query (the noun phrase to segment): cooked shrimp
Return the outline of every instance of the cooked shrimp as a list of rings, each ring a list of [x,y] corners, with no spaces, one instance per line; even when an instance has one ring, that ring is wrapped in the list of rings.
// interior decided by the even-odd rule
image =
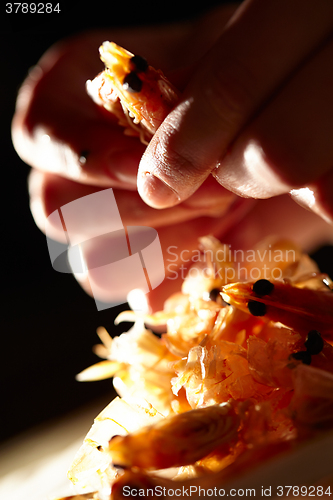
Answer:
[[[135,466],[144,469],[161,469],[191,464],[204,457],[224,443],[230,443],[236,437],[240,421],[232,405],[227,403],[220,405],[215,405],[204,408],[197,409],[171,416],[152,425],[141,429],[135,433],[124,436],[116,436],[110,442],[108,450],[114,464],[126,468]]]
[[[111,464],[110,457],[107,451],[109,442],[112,437],[125,434],[129,432],[134,432],[141,427],[149,425],[149,423],[164,418],[150,404],[143,400],[140,401],[132,399],[129,403],[117,397],[97,416],[81,447],[78,451],[68,473],[68,477],[74,484],[83,489],[96,490],[100,491],[110,486],[111,482],[117,477],[118,473],[117,469],[113,468]]]
[[[145,59],[128,51],[112,42],[104,42],[100,48],[101,60],[106,64],[106,69],[93,80],[87,82],[87,91],[94,101],[116,115],[121,125],[126,127],[125,134],[139,136],[141,141],[147,144],[152,136],[165,118],[178,101],[180,95],[176,88],[169,82],[162,72],[148,65]]]
[[[330,342],[333,340],[333,295],[328,278],[325,278],[327,283],[326,290],[317,290],[306,288],[301,288],[279,281],[258,280],[256,283],[234,283],[223,286],[221,293],[224,300],[235,307],[260,317],[265,321],[269,320],[281,323],[290,328],[304,335],[312,330],[318,330],[324,338]]]
[[[224,481],[232,471],[241,472],[256,462],[263,462],[270,457],[321,431],[319,427],[333,428],[333,346],[333,287],[328,277],[320,274],[314,262],[290,241],[267,240],[254,249],[250,259],[239,262],[233,254],[230,247],[209,236],[201,239],[201,254],[179,293],[174,295],[166,302],[164,311],[150,315],[122,312],[117,321],[136,321],[135,325],[128,333],[112,340],[103,330],[99,331],[103,345],[97,346],[96,353],[107,360],[78,375],[81,380],[114,376],[114,387],[125,400],[117,399],[98,416],[72,466],[69,477],[82,486],[100,492],[104,485],[113,485],[111,498],[123,497],[122,486],[131,483],[146,488],[160,480],[152,476],[168,474],[170,478],[180,480],[201,476],[200,482],[210,481],[209,474],[223,472],[218,481]],[[149,66],[146,61],[112,42],[105,42],[100,48],[101,58],[107,68],[92,81],[87,82],[87,90],[95,102],[115,115],[127,134],[137,136],[147,144],[162,122],[179,100],[179,93],[160,71]],[[144,328],[144,320],[151,325],[165,325],[165,333],[160,338]],[[136,393],[146,401],[141,407],[130,402]],[[252,270],[267,278],[252,282]],[[279,271],[280,281],[273,280],[274,272]]]

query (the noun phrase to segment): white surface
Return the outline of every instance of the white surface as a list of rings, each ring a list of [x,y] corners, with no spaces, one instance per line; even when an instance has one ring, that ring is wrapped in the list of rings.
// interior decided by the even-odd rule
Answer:
[[[11,440],[0,447],[0,498],[8,500],[54,500],[62,496],[74,494],[74,489],[67,477],[67,471],[86,434],[92,425],[94,417],[104,408],[109,401],[103,400],[70,414],[65,417],[34,429]]]

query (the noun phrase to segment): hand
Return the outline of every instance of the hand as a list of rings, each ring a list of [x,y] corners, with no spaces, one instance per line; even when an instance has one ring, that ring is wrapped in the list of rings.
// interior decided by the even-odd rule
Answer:
[[[158,208],[174,206],[190,197],[204,182],[210,174],[224,187],[241,196],[263,199],[290,192],[293,198],[317,213],[329,222],[333,222],[333,95],[332,91],[333,73],[333,3],[328,0],[321,0],[315,4],[310,0],[246,0],[238,9],[215,44],[198,65],[183,94],[181,101],[159,129],[146,151],[140,165],[138,184],[139,193],[150,206]]]
[[[241,199],[224,188],[209,176],[192,196],[178,206],[164,210],[156,210],[146,205],[135,190],[138,165],[144,148],[137,139],[127,137],[110,114],[102,113],[86,95],[85,82],[103,69],[98,57],[98,47],[105,40],[113,40],[136,53],[144,55],[153,66],[162,68],[180,87],[188,81],[189,75],[199,59],[216,40],[235,7],[219,9],[205,16],[201,20],[165,28],[133,29],[126,31],[88,33],[60,43],[47,52],[22,86],[13,123],[13,136],[15,147],[23,159],[34,167],[30,177],[31,208],[37,224],[44,231],[46,218],[56,209],[73,200],[107,187],[113,188],[124,225],[147,225],[157,229],[164,253],[167,277],[174,278],[178,274],[178,279],[168,279],[147,296],[152,309],[161,308],[164,300],[173,291],[179,290],[182,277],[190,262],[182,262],[181,251],[186,249],[186,258],[197,246],[199,237],[210,233],[233,244],[245,247],[251,245],[274,229],[274,233],[294,237],[306,245],[311,233],[311,242],[322,234],[326,227],[309,214],[283,200],[268,200],[257,206],[243,219],[244,215],[253,207],[252,201]],[[168,248],[177,246],[178,261],[170,267]],[[53,225],[53,238],[61,240],[64,231]],[[87,261],[102,250],[93,246],[85,257]],[[278,217],[278,206],[288,212],[288,226],[284,217]],[[99,283],[106,297],[110,291],[108,284]],[[79,283],[91,294],[88,279]],[[304,216],[310,232],[304,235],[303,227]],[[89,273],[89,280],[94,279],[92,269]],[[177,272],[183,263],[182,273]],[[273,205],[270,218],[269,209]],[[266,223],[261,217],[266,215]]]
[[[209,182],[212,186],[209,196],[215,198],[215,207],[207,206],[207,199],[198,192],[192,199],[176,208],[164,211],[157,211],[146,205],[136,191],[136,180],[139,161],[145,148],[138,140],[124,135],[123,131],[111,114],[102,112],[86,94],[85,83],[103,69],[103,65],[99,59],[98,48],[104,40],[113,40],[135,52],[144,55],[155,67],[161,67],[169,73],[195,61],[218,36],[219,25],[213,30],[204,30],[201,44],[194,48],[192,40],[197,38],[196,31],[197,21],[172,26],[114,31],[90,32],[61,42],[50,49],[29,74],[20,91],[13,123],[13,140],[18,153],[26,162],[34,167],[29,180],[31,207],[37,225],[44,231],[46,219],[53,211],[73,200],[107,187],[113,188],[124,225],[147,225],[157,229],[165,255],[168,245],[178,246],[180,250],[197,248],[197,237],[210,232],[216,234],[228,227],[240,216],[241,208],[231,216],[223,220],[220,216],[228,212],[237,197],[218,185],[212,178]],[[164,285],[150,295],[150,301],[160,307],[173,288],[179,289],[180,280],[166,280]],[[50,228],[54,239],[63,240],[63,229],[54,225]],[[231,16],[231,8],[220,11],[218,18],[221,25]],[[103,249],[92,246],[84,257],[88,261]],[[88,279],[79,283],[91,294]],[[100,284],[107,300],[109,284]],[[181,82],[182,75],[178,70],[178,76],[173,75],[178,86]],[[89,274],[89,280],[94,279],[93,270]]]

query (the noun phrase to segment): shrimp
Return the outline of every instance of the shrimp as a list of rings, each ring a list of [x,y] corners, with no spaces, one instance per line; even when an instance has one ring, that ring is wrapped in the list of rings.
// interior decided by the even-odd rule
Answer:
[[[304,335],[313,330],[319,331],[325,340],[331,343],[333,342],[333,295],[331,286],[327,280],[327,290],[316,290],[308,288],[301,288],[279,281],[270,281],[263,279],[253,283],[233,283],[222,286],[221,291],[222,298],[229,304],[245,312],[250,312],[252,315],[261,317],[265,321],[270,321],[278,322]]]
[[[233,406],[229,403],[215,405],[204,408],[197,409],[171,416],[136,432],[125,436],[116,436],[110,441],[108,451],[112,459],[113,463],[125,468],[136,466],[143,469],[161,469],[191,464],[199,460],[224,443],[230,443],[237,434],[240,421]]]
[[[333,428],[333,287],[328,277],[320,274],[315,264],[294,245],[285,241],[265,241],[254,253],[259,260],[249,260],[238,278],[233,282],[238,263],[230,254],[230,248],[211,237],[201,239],[203,259],[197,263],[195,275],[186,279],[181,292],[171,297],[166,303],[163,311],[150,315],[126,312],[121,314],[117,321],[132,320],[136,323],[130,331],[113,340],[99,330],[103,344],[95,352],[107,360],[78,375],[79,380],[114,376],[114,387],[122,399],[117,398],[97,417],[69,471],[69,478],[79,487],[99,492],[71,498],[101,499],[103,490],[114,499],[124,496],[122,486],[129,483],[144,488],[161,481],[197,479],[202,484],[211,481],[212,473],[221,474],[220,481],[272,456],[289,449],[305,439]],[[100,47],[101,60],[107,65],[105,71],[87,83],[87,91],[97,103],[115,115],[127,134],[139,137],[146,145],[161,123],[178,101],[179,94],[162,73],[148,65],[145,60],[109,41]],[[259,279],[255,282],[245,282],[244,274],[255,268],[267,272],[270,279]],[[280,269],[281,281],[274,280],[270,254],[274,250],[284,257],[273,264]],[[156,336],[144,327],[144,323],[166,327],[162,336]]]
[[[143,57],[134,54],[112,42],[104,42],[99,50],[101,59],[106,64],[106,69],[93,80],[87,80],[87,91],[94,101],[115,115],[119,119],[119,124],[125,127],[125,134],[139,136],[142,143],[147,144],[167,115],[179,100],[180,93],[165,77],[161,70],[157,70],[150,66]]]
[[[68,473],[68,477],[74,484],[82,489],[97,490],[99,491],[106,488],[117,477],[118,473],[117,469],[112,467],[110,457],[107,451],[110,439],[115,435],[119,436],[130,432],[134,432],[141,427],[146,426],[153,421],[163,418],[150,404],[145,401],[132,398],[129,402],[117,397],[97,416],[81,447],[78,451]]]

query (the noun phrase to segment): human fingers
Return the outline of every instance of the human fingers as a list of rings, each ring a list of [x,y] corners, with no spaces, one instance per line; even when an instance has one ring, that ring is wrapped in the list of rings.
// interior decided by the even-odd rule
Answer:
[[[12,126],[13,141],[17,151],[24,161],[32,166],[45,171],[56,173],[83,183],[105,186],[120,186],[136,190],[136,179],[139,160],[145,148],[138,140],[124,135],[123,128],[118,126],[116,117],[97,106],[86,93],[86,81],[101,71],[103,67],[98,55],[98,48],[105,39],[113,39],[133,50],[141,52],[167,69],[171,67],[171,57],[173,45],[178,45],[188,32],[187,23],[167,28],[134,29],[129,30],[88,32],[57,43],[46,52],[36,66],[30,72],[20,90]]]
[[[190,262],[193,249],[197,248],[199,237],[208,233],[220,235],[227,231],[243,217],[253,203],[249,200],[241,199],[227,191],[211,179],[212,187],[209,194],[217,201],[213,210],[210,204],[207,210],[206,189],[202,194],[200,189],[187,203],[162,211],[158,211],[146,205],[137,193],[124,190],[113,189],[119,212],[124,226],[148,226],[157,229],[164,257],[166,278],[163,285],[149,294],[148,301],[153,303],[152,307],[162,306],[163,301],[172,292],[178,289]],[[96,193],[104,189],[94,186],[81,184],[50,173],[34,170],[29,179],[31,209],[37,224],[44,232],[47,222],[47,236],[67,243],[62,224],[58,218],[47,218],[56,210],[79,198]],[[114,301],[119,290],[111,289],[109,280],[94,270],[97,262],[107,263],[107,255],[113,255],[122,244],[117,234],[109,234],[110,214],[100,213],[98,220],[86,220],[77,219],[77,229],[71,220],[70,239],[78,233],[85,242],[81,249],[81,256],[85,263],[86,275],[76,273],[76,277],[84,289],[93,296],[90,286],[92,281],[99,300]],[[92,231],[106,236],[94,239],[90,238]]]
[[[324,242],[333,242],[333,236],[327,230],[327,224],[312,213],[303,209],[292,201],[288,195],[284,195],[265,200],[261,200],[254,204],[249,212],[249,204],[246,208],[246,214],[244,218],[244,207],[238,207],[234,213],[234,218],[227,223],[221,219],[204,217],[169,226],[164,226],[157,229],[163,253],[165,269],[165,278],[159,286],[146,294],[147,307],[152,311],[157,311],[163,309],[164,301],[172,294],[180,291],[184,279],[192,264],[195,264],[198,254],[198,237],[212,234],[223,243],[228,244],[232,255],[239,256],[238,250],[251,250],[261,241],[272,236],[272,226],[274,230],[273,234],[282,239],[293,241],[306,251],[311,252]],[[80,284],[91,296],[90,281],[94,283],[94,288],[98,287],[100,295],[107,301],[111,301],[114,296],[114,291],[110,289],[110,283],[101,281],[101,276],[91,270],[88,276],[83,280],[77,275]],[[86,262],[93,261],[101,248],[92,248],[86,252]],[[240,266],[243,262],[239,261]]]
[[[294,199],[323,217],[328,222],[333,222],[333,145],[332,141],[333,131],[333,98],[332,94],[333,68],[331,63],[333,58],[333,40],[320,49],[294,76],[248,127],[243,132],[214,173],[214,177],[226,187],[243,196],[253,196],[263,198],[290,191]]]
[[[260,200],[247,206],[244,215],[244,207],[238,207],[238,214],[228,228],[223,226],[207,227],[207,231],[203,231],[203,236],[209,233],[208,229],[223,243],[228,244],[232,255],[238,256],[243,253],[237,250],[253,250],[260,241],[274,237],[291,241],[298,245],[306,252],[312,252],[324,243],[333,243],[333,235],[325,221],[319,218],[312,212],[305,210],[291,200],[288,194],[264,200]],[[186,232],[186,227],[182,226],[176,235],[186,234],[185,238],[174,240],[174,235],[161,232],[161,236],[166,238],[169,246],[164,256],[165,262],[170,271],[161,285],[147,295],[148,304],[153,311],[161,310],[163,303],[172,293],[180,291],[183,279],[193,263],[192,259],[198,254],[198,241],[195,237],[197,233],[188,238]],[[173,262],[175,249],[169,245],[178,245],[178,260],[177,265]],[[189,231],[195,231],[195,226],[190,226]],[[167,232],[173,228],[165,228]]]
[[[166,277],[162,284],[147,294],[148,305],[153,310],[161,309],[166,298],[172,293],[180,290],[181,284],[192,261],[192,257],[197,254],[199,237],[210,233],[231,246],[233,250],[251,248],[264,238],[272,234],[272,230],[282,238],[291,239],[309,252],[322,241],[329,242],[331,237],[327,231],[327,225],[312,213],[305,211],[285,195],[258,202],[253,206],[252,200],[240,199],[232,203],[222,217],[203,216],[199,214],[194,219],[182,220],[184,212],[177,212],[181,205],[161,212],[152,209],[143,203],[137,194],[137,200],[133,199],[129,202],[132,207],[137,203],[135,213],[139,207],[142,211],[138,220],[126,210],[126,191],[114,190],[119,210],[125,225],[149,225],[157,229],[163,252]],[[97,187],[79,184],[49,173],[33,171],[30,177],[30,186],[32,210],[36,220],[43,230],[47,217],[55,210],[76,199],[97,192]],[[90,285],[91,279],[100,293],[99,297],[108,301],[116,299],[108,281],[102,282],[101,275],[89,270],[90,264],[103,257],[103,253],[115,245],[115,240],[110,237],[97,244],[91,244],[83,247],[83,254],[88,272],[85,276],[76,274],[79,283],[87,292],[93,295]],[[173,212],[173,223],[168,224],[168,219],[154,219],[155,213]],[[53,231],[53,237],[59,240],[64,233],[62,226],[58,228],[54,225],[48,228]],[[102,215],[96,223],[103,224]],[[194,215],[191,209],[189,215]]]
[[[207,216],[219,218],[226,217],[225,224],[229,224],[236,206],[244,205],[244,201],[218,184],[211,178],[194,195],[181,205],[161,211],[155,210],[144,203],[137,192],[114,188],[113,191],[123,224],[127,226],[144,225],[156,228],[188,221],[203,216]],[[39,228],[44,232],[47,219],[54,211],[75,200],[105,189],[105,187],[79,183],[52,173],[32,169],[29,179],[30,204],[32,213]],[[63,240],[63,228],[57,226],[57,220],[48,221],[48,234],[57,240]],[[90,232],[89,221],[86,221],[86,236],[89,237]],[[104,223],[101,213],[100,220],[93,222],[94,226]]]
[[[227,230],[246,213],[251,204],[249,200],[241,199],[223,188],[211,178],[203,190],[199,189],[195,195],[181,205],[161,211],[155,210],[144,203],[137,192],[120,189],[112,189],[123,226],[148,226],[159,230],[164,227],[170,227],[169,237],[171,244],[176,230],[172,228],[178,224],[186,223],[192,220],[197,220],[202,217],[213,219],[213,224],[221,230]],[[45,232],[46,224],[48,236],[60,241],[65,241],[63,227],[60,219],[49,217],[53,212],[76,200],[104,190],[104,188],[75,182],[54,174],[36,170],[32,170],[29,179],[29,187],[31,210],[35,220],[40,229]],[[101,234],[108,232],[110,214],[99,213],[98,220],[84,220],[83,225],[79,219],[77,227],[71,223],[71,231],[74,237],[79,232],[83,239],[90,238],[92,229]],[[211,225],[201,227],[198,223],[198,231],[203,234],[209,232]],[[216,200],[214,206],[209,203],[212,198]],[[186,232],[183,231],[181,237],[186,239]],[[208,201],[206,197],[207,191],[211,194]],[[208,188],[210,183],[212,189]]]
[[[158,130],[141,160],[138,178],[138,189],[146,203],[159,208],[175,205],[188,197],[201,185],[204,180],[223,160],[232,143],[246,125],[266,104],[273,94],[277,93],[289,78],[324,41],[333,28],[333,5],[331,1],[322,0],[314,6],[311,0],[280,1],[268,0],[246,0],[241,6],[226,27],[218,41],[206,57],[202,59],[179,104]]]
[[[45,54],[39,63],[30,73],[20,90],[12,128],[14,146],[24,161],[39,169],[52,172],[87,183],[107,186],[128,184],[133,190],[138,162],[144,148],[137,140],[125,136],[112,115],[101,113],[85,92],[85,81],[102,69],[97,56],[98,45],[106,35],[102,33],[82,36],[56,45]]]
[[[136,179],[139,160],[145,148],[138,140],[124,135],[123,128],[118,126],[117,121],[113,115],[96,105],[87,94],[85,88],[86,81],[92,78],[104,68],[98,57],[98,48],[104,40],[111,39],[137,53],[144,55],[152,65],[163,68],[168,73],[173,72],[176,82],[182,85],[187,73],[178,69],[185,63],[191,66],[217,38],[217,24],[225,22],[230,16],[233,9],[229,8],[220,9],[213,17],[210,13],[200,21],[203,27],[200,46],[193,51],[193,36],[199,21],[184,22],[171,25],[134,28],[127,30],[88,32],[60,42],[46,52],[35,68],[31,71],[20,89],[12,129],[14,145],[22,159],[32,166],[45,171],[56,173],[83,183],[105,186],[125,187],[136,190]]]
[[[323,244],[333,244],[333,234],[326,222],[311,211],[305,210],[293,201],[289,195],[285,194],[267,199],[258,201],[251,209],[243,219],[241,220],[224,235],[226,241],[231,244],[234,249],[252,249],[261,241],[268,237],[277,236],[282,239],[293,241],[295,243],[307,253],[310,253]]]

